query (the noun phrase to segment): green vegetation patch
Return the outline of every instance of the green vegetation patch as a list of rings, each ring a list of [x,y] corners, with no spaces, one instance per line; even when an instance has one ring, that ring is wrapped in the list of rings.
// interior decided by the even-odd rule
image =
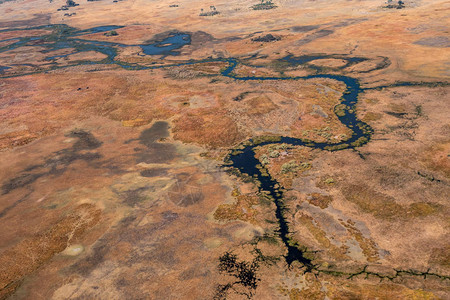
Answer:
[[[281,141],[281,136],[259,136],[252,139],[252,144],[254,145],[258,145],[263,143],[272,142],[277,142]]]
[[[261,3],[256,4],[251,7],[254,10],[266,10],[273,9],[277,7],[271,0],[261,0]]]
[[[335,106],[334,111],[337,116],[342,117],[346,115],[346,110],[347,112],[350,108],[347,105],[343,104],[339,104]]]
[[[118,33],[116,31],[112,30],[113,31],[105,32],[104,35],[107,36],[118,36]]]
[[[363,212],[371,214],[378,218],[383,219],[393,219],[397,217],[405,212],[402,206],[396,202],[394,198],[384,194],[376,191],[367,186],[363,185],[348,185],[343,191],[344,197],[349,201],[357,205]]]
[[[410,218],[425,217],[438,214],[442,211],[442,206],[436,203],[424,202],[419,202],[413,203],[407,206],[403,206],[397,203],[393,197],[383,194],[363,185],[350,185],[343,189],[343,194],[347,200],[357,205],[363,212],[371,214],[378,218],[390,220]]]

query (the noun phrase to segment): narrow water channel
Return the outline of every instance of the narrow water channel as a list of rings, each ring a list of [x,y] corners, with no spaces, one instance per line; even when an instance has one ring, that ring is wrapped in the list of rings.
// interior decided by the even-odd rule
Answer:
[[[245,147],[237,153],[228,157],[231,167],[238,169],[240,173],[253,177],[260,183],[260,191],[268,193],[273,200],[276,206],[276,210],[275,214],[277,219],[279,228],[278,231],[279,236],[288,251],[285,256],[286,264],[291,265],[295,260],[305,267],[305,272],[312,271],[315,267],[311,260],[305,256],[305,252],[298,247],[292,240],[288,222],[285,215],[286,213],[285,204],[283,200],[283,191],[279,188],[280,184],[267,172],[263,175],[261,171],[257,166],[261,164],[255,156],[254,147],[277,143],[283,143],[295,146],[304,146],[316,149],[334,151],[352,148],[363,145],[369,141],[373,131],[368,125],[357,119],[355,107],[359,95],[362,91],[358,80],[350,77],[328,74],[324,74],[299,77],[241,77],[230,75],[237,65],[238,61],[234,61],[230,64],[230,68],[221,73],[223,75],[238,80],[303,80],[315,78],[327,78],[342,82],[346,85],[346,89],[342,95],[340,104],[344,104],[346,109],[342,110],[338,117],[341,122],[353,132],[352,136],[347,140],[336,143],[318,143],[290,137],[281,137],[277,142],[271,141],[255,144],[247,142]]]
[[[103,32],[122,28],[118,26],[102,26],[84,30],[80,30],[64,25],[50,25],[27,29],[49,29],[53,32],[39,37],[27,37],[19,38],[13,43],[0,48],[0,53],[26,46],[44,47],[43,53],[49,53],[45,60],[54,62],[53,70],[68,66],[58,66],[56,59],[81,52],[94,51],[105,54],[107,58],[97,62],[82,61],[74,65],[97,64],[116,64],[124,68],[133,70],[160,69],[177,66],[190,65],[208,62],[225,62],[229,65],[219,73],[223,76],[240,81],[265,80],[304,80],[318,78],[332,79],[343,83],[347,86],[341,98],[341,107],[338,119],[354,133],[348,140],[337,143],[321,143],[290,137],[280,137],[279,142],[269,141],[254,145],[251,140],[245,143],[243,150],[234,155],[228,157],[231,167],[236,168],[240,173],[255,178],[260,184],[260,191],[269,195],[273,200],[276,206],[275,214],[279,225],[278,235],[288,251],[284,258],[289,266],[295,261],[300,262],[309,272],[315,268],[311,259],[305,257],[305,252],[292,241],[289,225],[285,215],[286,211],[283,199],[283,191],[278,183],[273,177],[264,175],[257,167],[260,163],[255,156],[254,148],[258,146],[276,143],[283,143],[296,146],[304,146],[316,149],[334,151],[358,147],[368,142],[373,130],[366,124],[357,119],[355,107],[358,100],[358,95],[363,92],[357,79],[351,77],[331,74],[320,74],[294,77],[280,76],[261,77],[255,76],[238,76],[234,72],[240,61],[235,58],[221,58],[192,61],[167,65],[151,66],[124,63],[116,60],[117,49],[126,47],[139,46],[145,55],[177,55],[174,51],[192,42],[190,35],[185,33],[176,33],[170,34],[164,39],[152,43],[137,45],[127,45],[119,43],[81,39],[83,35]],[[323,59],[333,57],[325,55],[296,57],[288,56],[282,59],[293,65],[299,66],[307,64],[313,60]],[[347,60],[348,65],[368,59],[360,57],[339,57]],[[51,56],[51,52],[60,49],[74,49],[71,53]],[[6,71],[8,67],[2,67],[1,71]]]

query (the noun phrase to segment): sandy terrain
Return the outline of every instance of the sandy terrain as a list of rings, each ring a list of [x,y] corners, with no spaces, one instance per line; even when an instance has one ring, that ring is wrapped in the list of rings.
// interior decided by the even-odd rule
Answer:
[[[449,197],[450,193],[449,42],[449,1],[405,1],[405,9],[388,9],[382,1],[274,1],[276,9],[252,10],[259,1],[158,1],[126,0],[74,1],[79,5],[60,10],[65,0],[0,0],[0,259],[0,299],[446,299],[450,297]],[[246,166],[241,170],[232,158],[247,154]],[[212,16],[200,16],[200,12],[220,12]]]

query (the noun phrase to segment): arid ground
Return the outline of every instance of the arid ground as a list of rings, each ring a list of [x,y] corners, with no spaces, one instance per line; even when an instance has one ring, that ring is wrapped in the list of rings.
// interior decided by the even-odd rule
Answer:
[[[450,94],[450,0],[405,0],[403,5],[375,0],[350,1],[336,0],[212,1],[74,0],[0,0],[0,299],[426,299],[450,299]]]

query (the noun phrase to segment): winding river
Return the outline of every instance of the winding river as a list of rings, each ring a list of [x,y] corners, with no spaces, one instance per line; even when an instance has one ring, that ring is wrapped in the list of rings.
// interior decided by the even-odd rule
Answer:
[[[288,56],[282,59],[292,65],[305,66],[314,71],[315,75],[293,77],[281,76],[277,77],[239,76],[234,73],[236,67],[242,63],[238,58],[221,58],[209,59],[170,64],[149,66],[122,62],[117,59],[117,49],[128,47],[141,47],[143,55],[158,55],[163,56],[179,54],[176,50],[191,43],[190,34],[177,32],[168,33],[165,38],[145,44],[131,45],[102,41],[97,41],[82,39],[84,35],[105,32],[121,28],[121,26],[105,26],[97,27],[86,30],[80,30],[64,25],[49,25],[17,30],[51,30],[51,33],[39,36],[12,38],[0,41],[10,43],[0,48],[0,53],[13,50],[22,47],[43,47],[42,53],[48,53],[44,60],[48,62],[47,69],[18,74],[8,73],[13,66],[0,66],[0,78],[14,77],[43,72],[78,65],[105,64],[115,64],[123,68],[133,70],[147,70],[211,62],[226,62],[228,66],[220,71],[220,75],[240,81],[265,80],[304,80],[318,78],[329,79],[341,82],[347,86],[335,111],[337,116],[342,123],[352,131],[350,138],[338,143],[319,143],[313,141],[284,136],[262,142],[256,143],[252,140],[247,141],[238,147],[239,151],[235,151],[227,157],[228,166],[237,169],[242,174],[255,178],[260,184],[260,191],[269,195],[273,200],[276,206],[275,214],[279,224],[278,235],[288,251],[284,259],[289,266],[296,261],[305,267],[305,271],[311,271],[317,269],[312,260],[306,257],[305,252],[292,240],[288,222],[285,216],[286,210],[283,200],[283,191],[277,181],[271,175],[264,175],[257,166],[261,164],[255,156],[255,147],[275,143],[283,143],[295,146],[302,146],[329,151],[336,151],[346,149],[353,149],[363,145],[369,141],[373,132],[371,127],[357,119],[355,106],[359,96],[364,90],[357,79],[351,77],[340,75],[321,73],[322,70],[307,64],[314,59],[336,58],[329,55],[304,56],[298,57]],[[99,61],[80,61],[70,65],[59,66],[56,59],[87,51],[92,51],[104,53],[107,57]],[[345,67],[368,60],[368,58],[339,55],[339,58],[347,61]],[[70,53],[53,55],[50,52],[62,49],[72,49]],[[0,32],[11,31],[16,29],[0,30]]]
[[[341,98],[341,108],[338,117],[343,124],[352,130],[353,134],[348,140],[337,143],[317,143],[313,141],[281,136],[276,142],[272,140],[255,145],[251,139],[244,144],[242,151],[228,157],[229,166],[238,170],[242,174],[255,178],[260,184],[260,191],[268,194],[273,200],[276,206],[275,214],[279,224],[278,235],[288,251],[285,256],[286,264],[291,265],[295,260],[306,267],[306,271],[312,271],[315,267],[312,262],[298,246],[292,242],[289,224],[285,216],[285,206],[283,202],[283,191],[277,181],[269,175],[263,176],[261,170],[256,167],[261,164],[255,156],[254,148],[258,146],[276,143],[283,143],[298,146],[302,146],[331,151],[353,148],[360,146],[368,142],[373,130],[366,124],[357,119],[355,109],[359,94],[363,91],[357,79],[347,76],[328,74],[321,74],[293,77],[281,76],[277,77],[239,76],[234,73],[235,69],[241,62],[235,58],[219,58],[185,62],[181,63],[152,66],[126,63],[116,60],[118,48],[133,47],[140,47],[145,55],[177,55],[177,50],[191,42],[190,35],[178,32],[168,33],[166,38],[152,43],[136,45],[129,45],[117,43],[82,39],[83,35],[105,32],[121,28],[120,26],[102,26],[84,30],[79,30],[63,24],[36,27],[25,30],[53,30],[49,34],[38,37],[25,37],[0,41],[15,41],[8,45],[0,48],[0,53],[26,46],[45,47],[44,53],[50,53],[45,59],[51,64],[50,69],[57,69],[67,67],[57,65],[56,59],[69,56],[81,52],[94,51],[105,54],[106,58],[98,62],[87,61],[77,62],[76,65],[97,64],[116,64],[124,68],[135,70],[156,69],[210,62],[225,62],[229,65],[220,71],[220,75],[240,81],[261,80],[304,80],[318,78],[330,79],[342,82],[346,85],[346,89]],[[304,65],[314,60],[329,58],[334,56],[324,55],[305,56],[298,57],[288,56],[282,59],[292,65]],[[367,60],[366,58],[356,57],[338,56],[347,62],[344,67]],[[51,55],[50,52],[61,49],[73,49],[71,53],[60,55]],[[321,70],[309,64],[309,68],[318,72]],[[3,77],[12,77],[17,75],[9,76],[5,73]]]
[[[346,89],[341,98],[340,104],[346,106],[338,116],[339,120],[347,127],[352,130],[353,134],[348,140],[337,143],[317,143],[309,140],[305,140],[291,137],[281,137],[275,142],[272,140],[255,144],[251,140],[246,142],[244,148],[236,154],[229,156],[227,160],[231,162],[231,167],[238,169],[241,173],[254,178],[260,183],[260,190],[268,193],[273,200],[276,206],[276,216],[279,226],[278,233],[280,238],[287,249],[287,253],[285,256],[286,264],[291,265],[295,260],[305,267],[305,272],[311,272],[315,267],[310,259],[305,256],[305,252],[292,241],[290,236],[289,225],[285,216],[285,206],[283,202],[283,191],[279,188],[280,184],[267,172],[264,176],[261,171],[257,166],[261,164],[255,156],[254,147],[259,146],[276,143],[283,143],[295,146],[304,146],[324,150],[334,151],[352,148],[363,145],[369,141],[373,130],[366,124],[357,119],[355,107],[359,95],[362,91],[358,80],[345,76],[327,74],[313,75],[301,77],[239,77],[230,75],[238,63],[234,61],[227,70],[223,71],[221,75],[226,76],[239,80],[293,80],[319,78],[324,78],[331,79],[342,82],[346,85]]]

